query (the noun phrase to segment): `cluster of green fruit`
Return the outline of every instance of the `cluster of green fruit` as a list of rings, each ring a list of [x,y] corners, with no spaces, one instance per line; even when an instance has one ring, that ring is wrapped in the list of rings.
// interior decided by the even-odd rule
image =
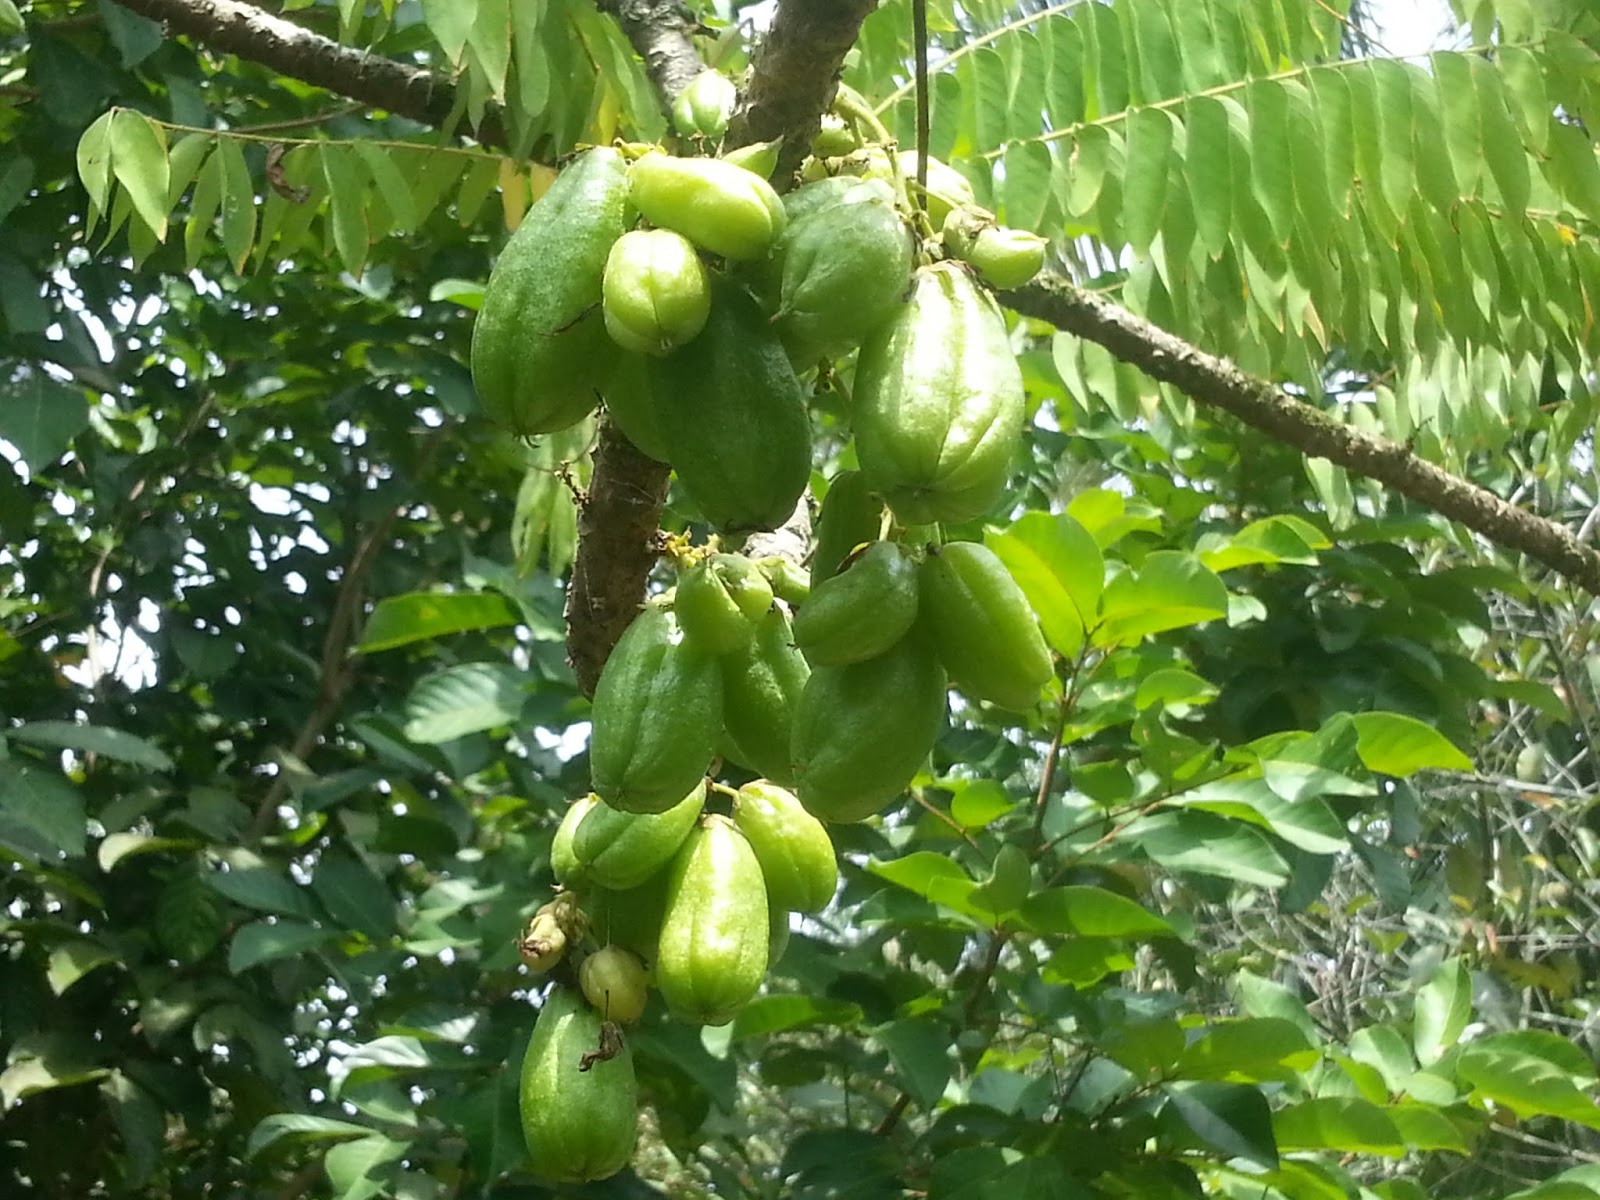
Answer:
[[[521,1117],[536,1175],[554,1182],[577,1182],[609,1176],[626,1164],[634,1146],[638,1098],[632,1060],[618,1027],[640,1019],[653,983],[674,1018],[696,1024],[725,1024],[752,998],[787,943],[790,912],[818,912],[830,902],[839,882],[834,847],[823,825],[786,790],[761,779],[736,789],[711,785],[731,799],[732,818],[704,811],[709,783],[703,776],[686,795],[660,812],[625,812],[591,794],[569,808],[552,845],[552,867],[564,890],[538,912],[519,945],[525,962],[535,972],[551,971],[575,948],[585,950],[576,973],[578,988],[559,983],[546,997],[522,1064]]]
[[[942,728],[951,684],[971,699],[1023,711],[1036,704],[1055,667],[1025,596],[997,557],[978,542],[942,542],[938,525],[976,520],[998,505],[1022,431],[1025,392],[1004,319],[988,288],[1020,286],[1042,265],[1043,241],[996,225],[958,173],[931,159],[920,212],[909,203],[913,161],[844,136],[837,121],[819,138],[795,188],[782,197],[767,183],[776,155],[760,146],[717,157],[680,157],[657,148],[591,149],[572,162],[525,217],[491,275],[475,330],[471,369],[485,408],[516,435],[552,432],[583,418],[603,398],[609,417],[642,452],[673,466],[682,495],[722,534],[775,528],[789,518],[812,476],[806,374],[854,355],[848,408],[859,466],[831,479],[819,515],[808,579],[792,563],[679,547],[676,588],[646,603],[607,659],[594,695],[589,762],[594,792],[571,807],[551,846],[558,895],[537,912],[519,947],[530,970],[558,972],[523,1061],[522,1118],[536,1174],[563,1182],[604,1178],[632,1154],[637,1089],[621,1026],[641,1016],[652,984],[675,1020],[724,1024],[755,996],[788,936],[790,912],[816,912],[833,898],[838,868],[825,822],[864,821],[897,800],[927,759]],[[734,96],[730,82],[708,72],[680,98],[672,115],[684,139],[704,149],[721,137]],[[716,781],[724,764],[755,780],[735,788]]]
[[[610,417],[641,451],[674,467],[680,488],[711,527],[727,533],[776,528],[791,515],[809,480],[812,454],[804,374],[860,349],[850,408],[862,470],[906,522],[958,521],[980,516],[998,500],[1021,430],[1024,393],[1003,317],[982,282],[1013,287],[1039,270],[1043,240],[994,225],[959,174],[938,162],[924,199],[942,234],[918,241],[899,159],[875,148],[819,162],[860,174],[824,175],[780,197],[761,172],[773,170],[773,153],[687,158],[652,147],[596,147],[575,158],[525,216],[491,273],[474,330],[471,373],[486,411],[516,436],[555,432],[586,416],[603,399]],[[701,103],[679,119],[699,137],[715,127],[721,101]]]

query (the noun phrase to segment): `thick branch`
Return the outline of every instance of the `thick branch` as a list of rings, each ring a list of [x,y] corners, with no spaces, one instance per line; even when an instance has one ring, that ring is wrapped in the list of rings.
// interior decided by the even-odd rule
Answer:
[[[607,656],[638,611],[644,596],[646,580],[657,556],[656,536],[667,492],[669,469],[640,452],[609,420],[602,423],[588,495],[579,512],[577,553],[572,571],[565,610],[568,658],[583,693],[591,695]]]
[[[679,0],[600,0],[598,7],[614,16],[632,45],[644,60],[646,71],[662,97],[670,103],[703,68],[704,64],[691,39],[699,25]]]
[[[877,6],[878,0],[784,0],[778,5],[769,30],[753,58],[751,75],[741,105],[729,130],[729,142],[734,145],[785,138],[779,166],[779,178],[798,167],[819,127],[820,116],[832,104],[843,59],[857,39],[863,21]]]
[[[233,54],[302,81],[428,125],[445,126],[456,104],[456,88],[450,81],[428,71],[343,45],[240,0],[117,0],[125,8],[163,23],[170,32],[192,37],[211,50]],[[475,134],[484,144],[506,144],[497,114],[489,113]]]
[[[1311,456],[1325,458],[1450,517],[1501,546],[1527,554],[1592,593],[1600,596],[1600,553],[1582,543],[1565,526],[1512,505],[1492,493],[1417,457],[1401,444],[1360,431],[1166,332],[1123,308],[1059,278],[1042,278],[1002,297],[1011,308],[1096,343],[1159,381],[1175,386],[1197,402],[1229,413],[1250,426]]]

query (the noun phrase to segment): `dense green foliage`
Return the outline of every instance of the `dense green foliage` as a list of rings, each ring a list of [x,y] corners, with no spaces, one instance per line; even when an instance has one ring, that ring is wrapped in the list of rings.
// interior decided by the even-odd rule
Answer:
[[[586,702],[565,662],[563,605],[595,423],[523,444],[495,432],[466,371],[481,286],[519,215],[578,144],[665,137],[664,115],[622,30],[588,0],[288,4],[292,18],[350,45],[460,75],[460,126],[441,134],[173,36],[113,3],[33,0],[13,31],[0,1],[0,755],[0,1190],[11,1196],[535,1196],[518,1119],[519,1070],[537,1011],[516,938],[551,891],[549,843],[571,800],[590,791]],[[1220,421],[1101,350],[1011,314],[1027,398],[1026,450],[987,516],[946,532],[989,545],[1039,614],[1058,672],[1032,711],[958,704],[908,798],[872,824],[834,827],[843,887],[826,910],[798,922],[760,997],[705,1036],[667,1019],[659,994],[626,1039],[647,1116],[632,1170],[584,1194],[842,1197],[1587,1197],[1600,1193],[1592,973],[1600,675],[1590,597],[1344,473]],[[1591,438],[1600,275],[1600,20],[1582,0],[1464,5],[1461,48],[1418,63],[1355,56],[1342,2],[1140,0],[1062,4],[931,0],[933,146],[1010,225],[1051,237],[1053,263],[1155,321],[1588,536],[1600,494]],[[911,5],[891,0],[868,18],[844,77],[909,142]],[[811,398],[815,494],[855,459],[841,391]],[[676,490],[662,524],[698,536],[702,505]],[[733,30],[702,48],[741,71],[749,39]],[[469,137],[493,100],[508,155]]]

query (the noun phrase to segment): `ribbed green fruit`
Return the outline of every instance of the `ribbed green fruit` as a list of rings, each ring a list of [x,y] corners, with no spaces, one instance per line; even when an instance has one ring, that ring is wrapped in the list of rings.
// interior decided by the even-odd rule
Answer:
[[[623,891],[593,888],[587,890],[582,904],[593,938],[602,945],[619,945],[634,952],[648,963],[656,959],[669,872],[664,868],[640,886]]]
[[[735,760],[780,785],[791,785],[795,777],[790,754],[794,713],[811,670],[794,644],[790,619],[780,606],[775,606],[757,624],[751,643],[722,659],[725,737],[732,742]]]
[[[707,782],[702,777],[691,791],[674,806],[658,814],[629,813],[616,810],[598,800],[578,825],[571,846],[580,877],[606,888],[624,891],[641,885],[668,864],[699,817],[704,801]]]
[[[944,722],[946,677],[934,651],[913,633],[880,657],[848,666],[819,668],[812,673],[795,714],[792,753],[797,775],[797,796],[806,809],[826,822],[865,821],[902,793],[932,749]]]
[[[757,994],[767,969],[770,932],[767,894],[759,861],[744,834],[723,816],[705,816],[680,850],[669,879],[656,968],[656,984],[673,1018],[697,1024],[723,1025]]]
[[[751,560],[742,555],[714,554],[680,574],[674,601],[674,610],[689,641],[712,654],[730,653],[749,642],[756,624],[772,606],[773,592],[770,582]]]
[[[984,515],[999,501],[1021,433],[1025,399],[1020,371],[1011,350],[1004,319],[992,298],[978,285],[964,265],[946,261],[917,270],[910,301],[861,347],[854,383],[852,415],[861,470],[872,490],[884,496],[899,518],[907,524],[968,521]]]
[[[651,366],[653,356],[623,350],[615,348],[617,359],[603,389],[603,397],[607,413],[612,421],[639,450],[659,462],[669,462],[666,442],[660,430],[660,410],[655,398],[656,377]]]
[[[532,1174],[550,1183],[577,1183],[607,1178],[625,1167],[636,1143],[638,1092],[631,1051],[622,1043],[612,1057],[592,1062],[583,1070],[584,1056],[601,1047],[602,1017],[586,1005],[575,989],[557,987],[546,997],[524,1056],[520,1084],[520,1113]]]
[[[918,571],[915,559],[903,545],[887,542],[873,542],[840,572],[817,586],[795,615],[794,640],[812,666],[838,666],[878,657],[904,637],[916,620],[918,600]]]
[[[653,604],[639,614],[624,633],[602,670],[593,698],[590,761],[594,790],[611,808],[630,813],[660,813],[680,803],[704,776],[711,762],[722,725],[722,677],[716,658],[688,645],[671,611]]]
[[[702,334],[668,357],[651,361],[653,398],[662,445],[679,481],[710,524],[722,531],[775,529],[790,517],[810,477],[811,437],[805,393],[782,346],[754,300],[739,287],[714,283],[712,313]]]
[[[737,96],[737,88],[732,80],[718,71],[709,68],[696,75],[675,99],[671,111],[674,127],[681,136],[716,140],[721,138],[727,127]]]
[[[614,243],[607,258],[603,279],[603,319],[608,332],[617,344],[627,350],[658,355],[665,354],[697,336],[708,318],[711,300],[708,275],[696,249],[688,239],[670,230],[655,229],[627,231]]]
[[[785,209],[772,187],[760,176],[733,163],[711,158],[685,158],[652,152],[634,161],[629,171],[630,198],[640,214],[653,225],[679,232],[698,246],[729,259],[750,260],[763,258],[786,223]]]
[[[891,192],[876,181],[859,181],[857,189],[834,203],[789,224],[773,251],[779,278],[776,325],[791,358],[798,362],[842,356],[884,323],[905,298],[911,275],[914,248],[911,233],[896,209]]]
[[[599,798],[591,794],[575,801],[566,812],[553,838],[550,854],[552,872],[557,882],[563,884],[575,884],[581,877],[582,869],[575,851],[575,838],[577,830],[583,821],[600,803]]]
[[[845,558],[858,546],[876,540],[880,535],[884,506],[880,497],[874,495],[864,475],[859,470],[844,470],[834,476],[824,497],[814,531],[815,539],[810,568],[810,583],[813,590],[839,572]]]
[[[835,849],[824,825],[805,809],[791,792],[763,779],[741,786],[734,801],[734,822],[745,835],[760,862],[770,903],[784,910],[810,913],[822,910],[832,899],[839,883]]]
[[[933,643],[952,682],[969,696],[1015,710],[1027,710],[1038,702],[1041,690],[1054,674],[1052,658],[1027,599],[1000,559],[982,543],[956,542],[929,551],[919,571],[921,618],[926,636]]]
[[[594,408],[615,356],[600,313],[603,274],[608,253],[625,229],[628,187],[625,161],[614,149],[599,147],[584,153],[561,173],[540,200],[529,209],[492,269],[473,328],[470,371],[486,413],[514,435],[553,433],[576,422]]]

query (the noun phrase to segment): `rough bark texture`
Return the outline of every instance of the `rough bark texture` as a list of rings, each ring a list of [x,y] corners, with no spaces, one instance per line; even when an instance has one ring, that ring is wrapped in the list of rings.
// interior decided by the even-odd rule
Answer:
[[[669,469],[638,451],[618,429],[608,422],[602,422],[587,499],[578,512],[578,549],[569,585],[566,607],[568,659],[585,694],[591,695],[607,656],[638,611],[644,597],[646,578],[658,555],[656,537],[668,487]]]
[[[123,7],[164,24],[169,32],[193,37],[211,50],[234,54],[299,80],[425,124],[441,126],[447,123],[457,100],[453,83],[428,71],[345,46],[255,6],[233,0],[117,0]],[[485,144],[503,146],[506,140],[497,112],[487,113],[475,136]]]
[[[614,16],[632,45],[644,60],[646,70],[664,101],[670,103],[703,68],[704,64],[691,39],[698,25],[686,8],[675,0],[600,0],[599,9]]]
[[[767,34],[753,56],[751,73],[741,104],[730,125],[729,142],[733,146],[785,137],[777,174],[780,178],[791,173],[805,156],[823,113],[832,105],[844,57],[858,37],[862,22],[877,6],[878,0],[784,0],[778,6]]]
[[[1600,552],[1581,543],[1567,527],[1525,510],[1416,456],[1398,442],[1366,434],[1197,348],[1115,304],[1057,278],[1044,277],[1001,298],[1014,310],[1096,343],[1159,381],[1175,386],[1200,404],[1225,411],[1252,427],[1311,456],[1322,457],[1372,479],[1459,522],[1504,547],[1525,553],[1594,594],[1600,594]]]

